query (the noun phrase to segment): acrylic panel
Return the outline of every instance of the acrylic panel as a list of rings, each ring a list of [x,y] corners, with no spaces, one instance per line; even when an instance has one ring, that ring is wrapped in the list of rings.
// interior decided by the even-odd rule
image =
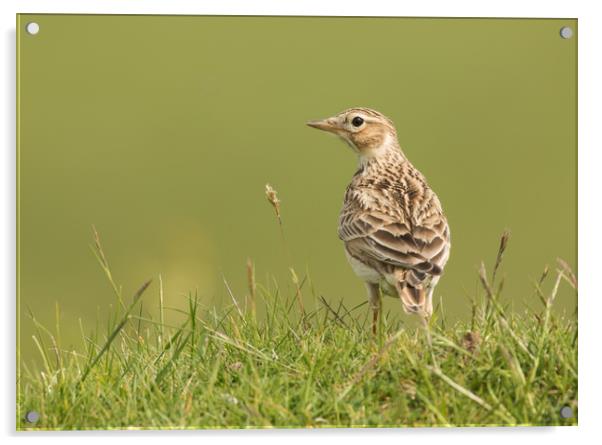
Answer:
[[[577,415],[577,19],[513,19],[80,15],[20,14],[17,18],[18,359],[17,422],[18,429],[378,427],[533,425],[576,425]]]

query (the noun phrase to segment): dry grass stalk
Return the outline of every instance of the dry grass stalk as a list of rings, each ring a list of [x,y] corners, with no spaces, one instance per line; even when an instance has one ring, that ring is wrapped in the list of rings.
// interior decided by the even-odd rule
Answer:
[[[349,329],[349,327],[345,322],[339,315],[339,313],[332,308],[327,301],[323,296],[319,296],[322,302],[329,312],[333,314],[335,320],[342,324],[345,328]]]
[[[106,258],[101,244],[99,235],[95,226],[96,225],[92,225],[93,235],[95,247],[102,264],[102,266],[107,267],[108,267],[108,262]]]
[[[577,291],[578,286],[577,279],[571,268],[566,261],[560,258],[556,258],[562,272],[563,276],[568,283]]]
[[[481,262],[479,270],[479,277],[482,284],[486,292],[488,297],[491,298],[493,297],[493,291],[490,285],[486,275],[486,269],[484,263],[485,262]]]
[[[532,354],[528,348],[518,335],[514,331],[508,322],[501,307],[498,302],[495,294],[487,278],[486,269],[484,264],[482,261],[479,270],[479,277],[483,287],[485,289],[488,299],[488,306],[499,315],[498,319],[501,325],[516,342],[521,349],[528,355],[533,358]],[[509,232],[507,231],[502,234],[495,267],[498,268],[501,263],[509,238]],[[495,276],[495,271],[493,275]]]
[[[123,300],[121,286],[118,286],[114,279],[107,259],[106,258],[100,239],[100,237],[94,225],[92,225],[94,244],[92,248],[93,252],[96,257],[108,280],[122,308],[125,309],[126,306]]]
[[[265,189],[265,193],[268,200],[273,207],[276,213],[279,223],[282,224],[280,209],[280,204],[281,202],[278,197],[276,190],[272,188],[271,184],[266,184]]]
[[[292,277],[292,281],[295,286],[295,297],[297,301],[301,315],[305,324],[305,317],[306,313],[305,311],[301,289],[300,282],[296,273],[294,269],[290,268],[291,275]]]
[[[243,312],[230,287],[229,284],[224,276],[222,276],[223,282],[230,297],[242,321],[246,323],[246,320],[244,316]]]
[[[464,395],[478,404],[489,411],[492,411],[493,408],[489,404],[469,390],[460,385],[443,373],[438,368],[429,366],[428,369],[434,374],[440,378],[446,383],[454,389],[460,393]]]
[[[507,247],[508,241],[510,237],[510,232],[507,230],[505,230],[502,235],[500,239],[500,244],[499,246],[495,264],[493,269],[492,276],[492,282],[494,285],[497,271],[502,261],[504,253]]]

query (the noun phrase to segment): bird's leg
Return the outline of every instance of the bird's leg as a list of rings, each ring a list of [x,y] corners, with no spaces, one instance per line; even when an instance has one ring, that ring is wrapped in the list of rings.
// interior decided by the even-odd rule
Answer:
[[[372,334],[376,335],[378,320],[379,315],[381,307],[381,302],[379,285],[376,283],[366,283],[368,294],[369,304],[373,312],[372,329]]]

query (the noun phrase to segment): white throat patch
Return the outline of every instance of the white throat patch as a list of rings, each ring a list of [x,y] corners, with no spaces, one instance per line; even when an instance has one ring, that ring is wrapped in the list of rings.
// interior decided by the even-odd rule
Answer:
[[[362,153],[356,148],[354,146],[354,150],[359,154],[359,164],[363,166],[372,159],[380,157],[386,153],[391,147],[393,140],[392,136],[390,134],[386,134],[386,136],[382,144],[378,147],[370,150],[366,152]]]

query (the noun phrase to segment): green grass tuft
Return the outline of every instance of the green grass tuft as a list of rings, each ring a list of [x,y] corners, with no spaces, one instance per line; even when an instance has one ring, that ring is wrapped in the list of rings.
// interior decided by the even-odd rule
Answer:
[[[249,296],[241,299],[231,294],[233,304],[221,311],[201,309],[198,297],[189,295],[185,321],[179,326],[165,325],[162,287],[156,299],[159,310],[158,321],[141,311],[141,299],[150,304],[145,283],[128,303],[115,283],[96,235],[94,251],[120,302],[103,336],[100,331],[82,335],[86,347],[75,351],[62,350],[57,336],[40,325],[34,340],[40,349],[42,369],[21,367],[18,389],[18,429],[24,429],[318,427],[496,425],[576,425],[577,411],[577,323],[575,317],[557,316],[551,310],[559,285],[576,285],[576,280],[567,265],[561,262],[548,296],[539,290],[547,272],[536,286],[543,306],[538,310],[515,313],[507,310],[498,297],[500,286],[488,278],[483,265],[480,273],[484,294],[473,303],[472,320],[447,326],[438,310],[427,327],[405,325],[402,320],[384,313],[377,338],[372,336],[367,321],[368,306],[364,305],[349,309],[343,304],[315,298],[313,311],[302,305],[300,298],[305,281],[294,274],[290,296],[256,284],[252,262],[248,264]],[[27,411],[38,411],[40,419],[34,426],[24,420]],[[561,419],[560,409],[570,405],[575,418]],[[498,268],[507,238],[503,239],[492,277]]]

